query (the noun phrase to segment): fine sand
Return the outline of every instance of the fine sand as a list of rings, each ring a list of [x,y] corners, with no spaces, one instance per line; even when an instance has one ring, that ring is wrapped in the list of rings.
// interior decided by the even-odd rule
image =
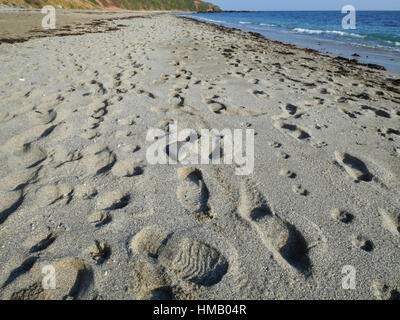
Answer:
[[[48,32],[40,30],[40,18],[1,34],[0,39],[24,39],[21,43],[1,41],[0,50],[0,298],[6,299],[400,299],[400,84],[399,75],[280,43],[267,40],[259,35],[198,22],[169,14],[142,13],[95,13],[95,18],[88,20],[89,13],[64,13],[57,30]],[[253,175],[237,176],[234,165],[152,165],[146,160],[147,134],[150,127],[168,131],[174,120],[180,129],[255,129],[255,166]],[[53,266],[56,274],[56,290],[45,290],[42,285],[44,266]],[[342,285],[348,271],[355,271],[355,290],[345,290]]]

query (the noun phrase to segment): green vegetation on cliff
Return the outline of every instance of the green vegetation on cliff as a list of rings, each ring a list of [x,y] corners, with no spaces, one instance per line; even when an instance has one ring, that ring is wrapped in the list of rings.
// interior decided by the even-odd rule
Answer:
[[[209,11],[207,10],[215,11],[219,11],[218,7],[206,2],[189,0],[121,0],[124,8],[132,10],[173,10],[175,9],[189,11]]]
[[[60,7],[68,9],[76,9],[80,8],[87,9],[114,9],[143,10],[169,10],[192,11],[222,11],[219,7],[207,2],[196,0],[0,0],[0,4],[12,4],[38,8],[40,8],[46,5],[52,5],[58,8]]]

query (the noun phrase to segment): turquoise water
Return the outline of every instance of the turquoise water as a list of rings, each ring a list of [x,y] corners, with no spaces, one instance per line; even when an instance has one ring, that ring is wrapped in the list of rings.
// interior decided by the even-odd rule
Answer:
[[[347,15],[337,11],[273,11],[271,12],[258,12],[242,13],[238,12],[230,13],[204,13],[188,15],[194,18],[227,26],[260,33],[269,38],[316,49],[321,51],[349,57],[357,52],[365,62],[383,64],[390,70],[400,72],[400,11],[356,11],[356,29],[342,29],[342,19]]]

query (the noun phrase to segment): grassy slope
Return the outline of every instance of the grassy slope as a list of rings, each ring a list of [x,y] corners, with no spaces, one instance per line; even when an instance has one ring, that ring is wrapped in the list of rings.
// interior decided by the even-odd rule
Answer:
[[[96,9],[117,8],[133,10],[175,10],[198,11],[206,11],[210,10],[219,11],[219,7],[206,2],[195,0],[0,0],[0,4],[14,4],[26,6],[31,6],[36,8],[40,8],[46,5],[51,5],[57,8],[60,4],[63,8],[72,9]]]

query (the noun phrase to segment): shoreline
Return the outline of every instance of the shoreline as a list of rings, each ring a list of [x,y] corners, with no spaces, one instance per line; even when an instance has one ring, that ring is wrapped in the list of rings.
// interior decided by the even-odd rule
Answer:
[[[367,43],[347,42],[337,39],[325,39],[322,37],[315,36],[305,33],[293,33],[289,30],[264,27],[260,28],[251,23],[234,22],[230,19],[239,19],[238,17],[234,18],[219,16],[217,21],[213,21],[212,17],[204,16],[188,15],[186,16],[199,21],[221,25],[230,28],[237,28],[244,31],[260,33],[268,39],[298,46],[304,48],[308,48],[319,51],[321,53],[345,58],[357,63],[368,65],[382,66],[389,71],[400,73],[400,67],[396,62],[400,57],[400,53],[397,49],[392,49],[388,47],[376,46]],[[323,30],[309,30],[319,32],[323,33]],[[242,19],[247,19],[244,15]],[[252,22],[252,17],[248,17]],[[297,28],[303,31],[305,29]]]
[[[61,15],[78,13],[79,14],[98,15],[99,19],[90,19],[93,21],[82,25],[78,23],[80,29],[72,29],[69,24],[63,23],[54,30],[47,30],[43,31],[38,28],[29,30],[28,33],[34,33],[34,35],[26,36],[22,36],[15,38],[8,38],[3,36],[0,31],[0,45],[3,43],[20,43],[39,38],[58,36],[68,36],[81,35],[89,33],[100,33],[116,31],[120,29],[123,25],[112,28],[108,28],[104,27],[104,24],[109,21],[134,19],[140,17],[140,13],[149,14],[165,14],[186,13],[190,14],[190,12],[168,11],[140,11],[118,10],[74,10],[58,9],[57,12],[61,12],[63,14]],[[331,54],[327,54],[317,50],[296,45],[276,40],[270,39],[260,33],[232,27],[223,26],[212,22],[202,21],[195,18],[182,16],[197,23],[198,22],[212,25],[216,27],[221,27],[227,31],[231,30],[242,31],[254,35],[258,35],[269,41],[285,45],[289,48],[295,48],[304,50],[308,52],[318,53],[322,56],[329,56],[336,60],[340,60],[349,64],[361,66],[373,69],[386,71],[386,68],[380,65],[371,63],[362,63],[355,59],[351,59]],[[39,10],[27,8],[27,12],[40,14],[40,18],[42,15]],[[104,19],[102,14],[111,15],[116,15],[115,17]],[[94,26],[99,29],[93,31],[91,30]],[[238,11],[241,12],[250,12],[248,11]],[[135,14],[132,16],[129,14]]]
[[[63,22],[59,24],[55,30],[40,30],[40,28],[26,29],[17,37],[8,37],[3,34],[8,32],[4,27],[0,35],[0,45],[3,43],[20,43],[39,38],[58,36],[68,36],[81,35],[89,33],[99,33],[117,31],[124,25],[112,28],[107,28],[103,25],[109,21],[133,19],[139,17],[141,13],[147,14],[171,14],[182,13],[189,14],[192,12],[166,11],[140,11],[118,10],[75,10],[57,9],[56,11],[64,15],[78,14],[89,15],[91,22],[84,23],[80,23],[81,20],[75,22],[77,28],[71,28],[71,23]],[[228,31],[229,29],[238,30],[252,34],[257,34],[269,41],[286,45],[290,48],[296,48],[311,52],[317,53],[323,56],[329,56],[335,59],[340,60],[349,64],[357,65],[373,69],[386,71],[386,68],[381,65],[372,63],[363,63],[354,58],[348,58],[338,55],[323,52],[319,50],[305,47],[289,43],[271,39],[258,32],[249,31],[233,27],[223,26],[212,22],[197,20],[195,17],[183,17],[191,20],[224,28]],[[36,13],[41,17],[43,16],[38,9],[27,8],[22,10],[23,12]],[[104,15],[114,15],[114,17],[104,19]],[[96,19],[90,15],[97,15]],[[92,30],[94,26],[97,30]],[[248,11],[238,11],[241,12],[250,12]],[[0,10],[0,15],[3,13]]]
[[[232,30],[246,32],[250,34],[259,36],[265,40],[279,44],[288,46],[288,48],[303,50],[306,52],[311,53],[318,54],[325,57],[331,57],[335,60],[339,60],[348,63],[346,64],[356,65],[369,68],[370,69],[380,70],[383,71],[387,71],[385,67],[377,64],[367,63],[362,63],[355,59],[351,59],[340,56],[336,56],[332,54],[327,54],[315,49],[307,48],[277,40],[270,39],[260,33],[256,32],[249,31],[237,28],[224,26],[216,24],[216,23],[198,20],[194,18],[188,17],[181,17],[186,18],[199,23],[210,24],[216,27],[220,27],[226,30]]]

